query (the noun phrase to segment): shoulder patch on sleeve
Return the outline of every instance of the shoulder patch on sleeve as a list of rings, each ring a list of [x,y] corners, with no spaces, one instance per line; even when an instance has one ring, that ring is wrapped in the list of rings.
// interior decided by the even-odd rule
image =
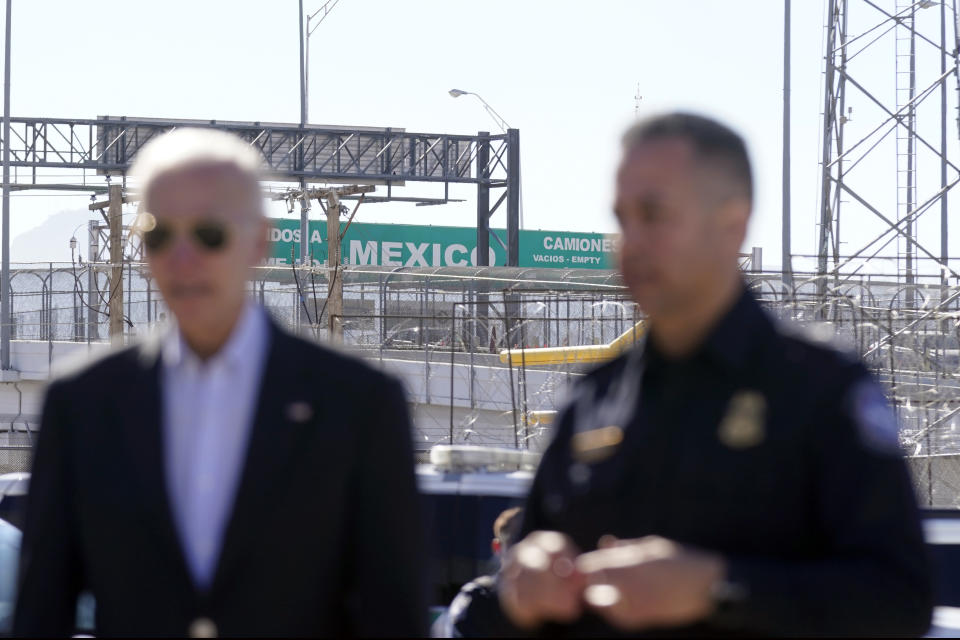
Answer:
[[[895,414],[879,384],[871,380],[861,380],[853,384],[847,394],[847,406],[861,442],[865,447],[875,453],[886,455],[902,456],[899,440],[899,425]]]

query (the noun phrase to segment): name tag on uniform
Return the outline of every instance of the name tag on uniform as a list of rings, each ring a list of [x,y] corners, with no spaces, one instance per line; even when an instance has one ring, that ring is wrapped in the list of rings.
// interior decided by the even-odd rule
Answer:
[[[612,456],[622,444],[624,437],[624,429],[638,408],[643,369],[642,345],[630,352],[621,374],[613,379],[604,393],[600,393],[591,382],[587,381],[580,385],[569,408],[573,413],[573,432],[570,443],[572,457],[580,464],[593,464],[601,462]]]
[[[592,464],[603,460],[609,457],[617,450],[623,439],[623,428],[614,425],[574,433],[571,439],[571,449],[574,458],[583,463]]]
[[[719,440],[726,446],[732,449],[743,449],[755,446],[761,443],[765,437],[765,424],[767,403],[764,397],[760,392],[753,390],[742,390],[734,394],[728,405],[726,413],[719,426],[718,433]]]

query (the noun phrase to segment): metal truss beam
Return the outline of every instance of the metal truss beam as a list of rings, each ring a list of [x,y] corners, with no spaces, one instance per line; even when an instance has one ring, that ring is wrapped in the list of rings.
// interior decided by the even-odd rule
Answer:
[[[308,181],[387,186],[387,196],[380,201],[394,200],[391,189],[409,182],[442,183],[445,187],[443,199],[395,198],[424,204],[447,203],[450,183],[477,184],[478,199],[486,209],[478,218],[478,246],[489,247],[489,190],[504,188],[507,198],[508,266],[518,266],[520,169],[518,129],[510,129],[504,134],[463,135],[414,133],[392,128],[357,128],[273,123],[151,119],[103,116],[93,119],[26,117],[4,118],[9,125],[9,141],[2,144],[4,172],[15,169],[14,181],[5,181],[5,191],[38,189],[104,192],[108,189],[90,184],[92,176],[125,176],[139,150],[152,139],[175,128],[200,126],[228,131],[242,138],[262,152],[270,180],[297,182],[305,193]],[[6,270],[0,287],[0,344],[3,368],[7,369],[10,337],[9,277]],[[307,208],[301,215],[302,242],[306,242]],[[77,171],[77,180],[72,185],[59,171]],[[478,263],[488,262],[488,251],[479,251]],[[91,229],[91,239],[96,238],[97,230]]]
[[[478,183],[482,181],[509,181],[511,173],[508,163],[510,134],[486,135],[484,140],[490,147],[489,166],[479,167],[475,161],[480,136],[405,132],[401,129],[355,128],[249,122],[141,119],[103,116],[96,119],[11,118],[10,163],[12,167],[35,169],[67,169],[93,171],[100,175],[121,175],[126,172],[139,149],[151,139],[174,128],[189,126],[204,126],[229,131],[248,141],[262,152],[272,179],[284,181],[363,182],[396,184],[408,181],[419,182]],[[25,184],[41,184],[31,180]]]
[[[507,202],[508,266],[518,265],[519,195],[519,131],[513,128],[502,134],[463,135],[414,133],[392,128],[356,128],[250,122],[151,119],[103,116],[93,119],[11,117],[10,167],[28,170],[11,185],[12,190],[37,189],[71,190],[60,177],[54,182],[44,182],[44,171],[55,169],[82,171],[86,176],[74,189],[102,192],[105,188],[90,185],[85,173],[90,172],[100,176],[123,176],[129,169],[133,159],[143,145],[165,132],[180,127],[201,126],[229,131],[248,141],[263,153],[269,179],[278,181],[368,184],[387,184],[388,196],[377,201],[414,201],[433,205],[450,199],[394,198],[388,188],[414,182],[453,184],[477,184],[479,205],[485,207],[486,215],[478,217],[478,247],[489,240],[489,218],[497,208],[489,209],[489,194],[492,189],[503,189]],[[478,262],[485,263],[488,254],[479,250]]]

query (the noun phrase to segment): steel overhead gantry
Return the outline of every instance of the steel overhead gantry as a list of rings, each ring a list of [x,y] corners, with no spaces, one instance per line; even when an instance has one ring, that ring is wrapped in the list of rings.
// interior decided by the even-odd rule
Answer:
[[[939,264],[945,285],[947,276],[960,277],[949,265],[947,200],[949,192],[960,182],[960,171],[947,145],[947,94],[959,89],[958,62],[957,0],[938,2],[907,0],[828,0],[820,204],[817,279],[819,296],[826,296],[830,277],[835,288],[842,282],[841,269],[855,263],[854,274],[873,258],[882,255],[887,247],[894,244],[899,270],[904,277],[906,307],[913,308],[918,257],[922,256]],[[841,259],[841,203],[846,224],[863,229],[879,222],[879,233],[861,247]],[[921,216],[940,204],[940,252],[928,248],[918,239],[917,224]],[[852,117],[851,101],[857,104],[857,129],[863,133],[852,139],[844,137]],[[878,60],[894,51],[887,74],[878,75]],[[888,184],[897,190],[892,204],[877,195]],[[920,128],[917,123],[938,123],[940,135],[933,139],[930,129]],[[897,173],[884,181],[876,171],[892,165]],[[940,170],[922,175],[917,168],[931,169],[935,164]],[[857,35],[848,35],[849,25],[856,25]],[[918,60],[937,63],[917,65]]]
[[[443,183],[444,198],[414,198],[420,204],[441,204],[449,201],[449,184],[477,184],[478,213],[477,218],[478,266],[488,266],[490,231],[490,218],[502,205],[506,204],[507,238],[494,237],[507,251],[507,266],[518,266],[519,196],[519,130],[511,129],[502,135],[483,132],[473,135],[413,133],[400,129],[200,120],[172,120],[102,116],[95,119],[11,118],[10,168],[14,171],[12,189],[51,189],[107,191],[97,176],[124,176],[139,149],[153,138],[176,127],[201,126],[229,131],[250,142],[263,153],[269,180],[386,185],[386,196],[375,201],[411,201],[410,197],[393,196],[393,188],[410,182]],[[79,171],[83,180],[67,182],[43,176],[45,171],[53,169]],[[500,196],[490,205],[491,196]]]
[[[10,117],[10,147],[2,149],[13,175],[9,185],[12,190],[26,189],[107,192],[110,178],[118,175],[124,181],[134,158],[143,145],[165,132],[179,127],[200,126],[224,130],[237,135],[262,151],[269,181],[343,183],[386,186],[386,197],[370,198],[366,201],[414,201],[420,204],[441,204],[449,202],[449,184],[477,184],[477,266],[489,266],[490,217],[505,203],[507,238],[493,238],[507,249],[507,266],[519,266],[519,130],[510,128],[505,134],[452,135],[408,132],[403,129],[206,120],[175,120],[102,116],[92,119]],[[393,188],[411,182],[444,184],[444,198],[393,197]],[[10,334],[4,331],[2,348],[6,354]],[[7,327],[12,322],[8,311],[0,321]],[[9,283],[0,283],[0,291],[9,291]],[[490,205],[491,195],[499,195],[494,204]],[[72,174],[64,180],[62,170]]]

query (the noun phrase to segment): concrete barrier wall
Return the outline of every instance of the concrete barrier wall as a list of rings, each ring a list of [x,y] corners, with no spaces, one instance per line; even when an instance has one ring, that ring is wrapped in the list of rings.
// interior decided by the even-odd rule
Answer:
[[[527,370],[522,378],[518,369],[513,369],[514,400],[510,400],[511,372],[507,366],[471,364],[467,362],[450,362],[448,352],[411,352],[410,358],[369,358],[369,362],[395,376],[403,382],[410,404],[416,448],[423,451],[435,444],[450,442],[451,409],[451,374],[453,379],[453,442],[460,443],[514,446],[514,444],[540,449],[549,441],[549,427],[523,428],[523,410],[551,409],[561,403],[569,380],[579,375],[555,370]],[[29,434],[38,428],[43,396],[49,376],[74,365],[75,360],[98,356],[110,347],[105,343],[50,342],[44,341],[12,341],[12,364],[17,370],[14,379],[0,382],[0,447],[7,445],[8,434]]]

